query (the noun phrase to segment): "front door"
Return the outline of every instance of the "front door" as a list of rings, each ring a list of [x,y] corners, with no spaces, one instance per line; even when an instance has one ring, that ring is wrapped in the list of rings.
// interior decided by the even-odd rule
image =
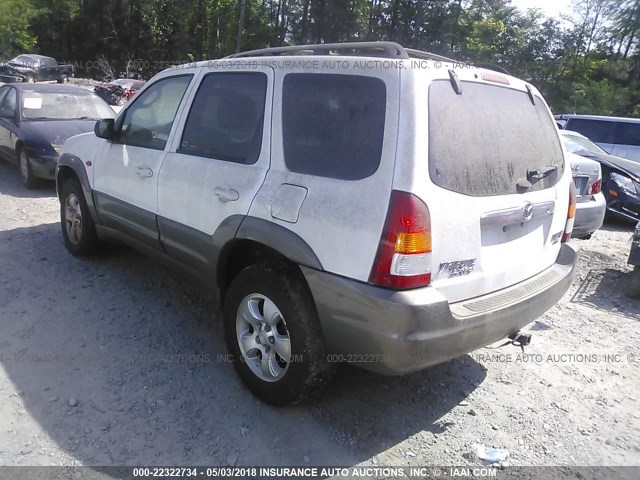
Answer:
[[[0,156],[15,163],[17,161],[13,146],[13,138],[12,133],[16,127],[15,122],[17,101],[16,91],[13,87],[3,86],[0,90]]]
[[[127,235],[132,239],[154,249],[160,249],[156,220],[158,175],[166,153],[166,149],[173,132],[174,121],[182,101],[193,77],[193,73],[162,78],[151,85],[126,108],[118,117],[115,123],[115,135],[113,141],[104,140],[99,148],[95,159],[94,176],[94,191],[99,215],[104,225],[118,230]]]

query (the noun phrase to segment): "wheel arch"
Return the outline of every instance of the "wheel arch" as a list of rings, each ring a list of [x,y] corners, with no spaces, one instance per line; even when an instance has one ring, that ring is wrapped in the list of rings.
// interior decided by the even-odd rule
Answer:
[[[232,280],[240,271],[253,264],[269,261],[288,264],[299,270],[300,265],[319,270],[323,270],[321,263],[309,245],[299,236],[290,230],[280,225],[254,217],[244,217],[234,237],[225,243],[220,252],[216,270],[216,279],[220,292],[220,299],[223,304],[226,291]]]
[[[61,197],[62,187],[65,182],[72,178],[76,178],[80,184],[94,223],[100,224],[92,194],[92,190],[89,181],[88,176],[81,159],[74,155],[63,153],[60,157],[56,172],[56,189],[58,198],[61,202]]]

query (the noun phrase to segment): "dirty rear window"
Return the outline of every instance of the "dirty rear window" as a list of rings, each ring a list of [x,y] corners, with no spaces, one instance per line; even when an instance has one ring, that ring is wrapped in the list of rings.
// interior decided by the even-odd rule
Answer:
[[[518,180],[527,180],[527,170],[540,170],[552,165],[557,167],[556,172],[541,180],[532,179],[532,186],[528,191],[540,190],[554,186],[564,171],[562,151],[555,125],[542,100],[537,95],[533,106],[527,93],[502,87],[463,81],[463,95],[456,95],[449,81],[434,81],[429,88],[429,140],[430,176],[434,183],[449,190],[472,196],[490,196],[520,193],[517,187]]]

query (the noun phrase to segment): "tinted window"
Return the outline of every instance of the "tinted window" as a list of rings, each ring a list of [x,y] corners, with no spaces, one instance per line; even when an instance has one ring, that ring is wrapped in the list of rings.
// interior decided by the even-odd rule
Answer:
[[[156,82],[141,94],[126,111],[119,134],[119,141],[126,144],[162,150],[166,145],[178,108],[192,77],[190,74],[182,76],[166,78]]]
[[[283,92],[283,138],[285,162],[290,171],[347,180],[363,179],[373,174],[380,165],[385,122],[386,87],[383,81],[373,77],[321,74],[287,74],[284,79]]]
[[[252,164],[256,162],[259,156],[262,139],[267,79],[264,73],[252,72],[254,73],[224,73],[208,74],[203,80],[196,94],[186,122],[179,153],[201,156],[241,163]]]
[[[567,123],[566,128],[568,130],[576,131],[587,137],[592,141],[598,143],[611,143],[611,134],[616,123],[608,121],[574,118],[570,118]]]
[[[640,124],[621,122],[617,123],[617,129],[614,143],[618,145],[623,145],[640,146]]]
[[[563,155],[554,120],[549,114],[542,100],[537,96],[533,106],[527,93],[506,88],[478,83],[464,82],[461,96],[455,93],[449,81],[434,81],[429,88],[429,168],[432,181],[443,188],[468,195],[479,196],[505,195],[518,193],[517,184],[520,180],[526,180],[528,169],[542,169],[552,165],[557,167],[555,172],[540,181],[534,183],[530,190],[539,190],[554,186],[564,171]]]

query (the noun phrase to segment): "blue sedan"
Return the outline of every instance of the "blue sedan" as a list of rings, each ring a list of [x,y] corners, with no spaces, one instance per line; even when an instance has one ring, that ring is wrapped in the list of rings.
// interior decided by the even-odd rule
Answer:
[[[0,86],[0,157],[18,166],[24,185],[29,189],[37,185],[39,179],[54,179],[59,154],[65,141],[72,136],[93,131],[96,119],[115,117],[115,113],[106,102],[91,92],[77,87],[59,85],[18,83]]]

